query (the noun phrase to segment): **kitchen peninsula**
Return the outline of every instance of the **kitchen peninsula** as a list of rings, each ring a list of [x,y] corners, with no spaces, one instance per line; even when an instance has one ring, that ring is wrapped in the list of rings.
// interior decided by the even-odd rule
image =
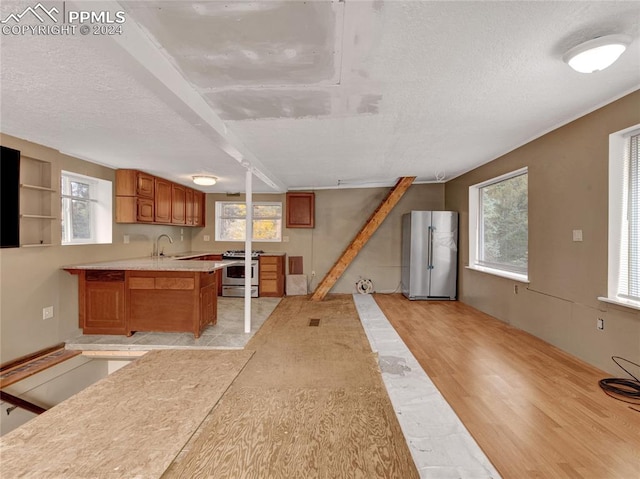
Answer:
[[[200,261],[197,254],[190,257],[156,257],[66,266],[62,269],[78,276],[79,324],[85,334],[110,334],[131,336],[136,331],[175,332],[193,332],[195,338],[199,337],[206,326],[217,322],[217,296],[218,286],[215,272],[227,266],[242,263],[236,260],[210,261]]]

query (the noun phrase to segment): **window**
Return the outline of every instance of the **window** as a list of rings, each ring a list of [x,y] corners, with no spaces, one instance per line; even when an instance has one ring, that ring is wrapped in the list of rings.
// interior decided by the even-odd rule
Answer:
[[[61,172],[61,241],[63,245],[78,244],[112,243],[112,182],[65,171]]]
[[[609,176],[609,258],[608,291],[607,296],[598,299],[622,304],[640,310],[640,128],[640,124],[630,128],[610,135]]]
[[[525,168],[473,186],[469,188],[470,216],[470,263],[468,267],[522,281],[528,281],[528,172]]]
[[[246,203],[242,202],[216,202],[216,241],[245,241],[246,219]],[[282,202],[253,202],[253,219],[252,223],[253,229],[253,241],[277,242],[281,241],[282,221]]]

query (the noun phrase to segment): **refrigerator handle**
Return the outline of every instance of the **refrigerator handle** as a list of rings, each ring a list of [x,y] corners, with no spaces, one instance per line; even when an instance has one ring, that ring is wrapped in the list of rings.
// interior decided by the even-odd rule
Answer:
[[[434,268],[433,263],[433,227],[429,225],[428,230],[428,262],[427,269],[431,270],[432,269]]]

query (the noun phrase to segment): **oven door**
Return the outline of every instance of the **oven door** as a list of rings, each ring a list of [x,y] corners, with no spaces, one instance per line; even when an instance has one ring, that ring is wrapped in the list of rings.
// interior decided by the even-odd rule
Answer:
[[[232,265],[224,268],[222,284],[231,286],[235,285],[244,286],[245,282],[245,267],[243,263],[238,265]],[[251,261],[251,285],[257,285],[259,280],[258,275],[258,261]]]

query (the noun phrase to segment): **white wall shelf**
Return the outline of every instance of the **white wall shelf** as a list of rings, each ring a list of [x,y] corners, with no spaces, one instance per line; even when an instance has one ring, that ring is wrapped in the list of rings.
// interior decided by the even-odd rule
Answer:
[[[50,162],[23,155],[21,157],[20,174],[21,178],[20,189],[20,243],[22,247],[33,247],[48,246],[53,244],[53,220],[58,219],[53,213],[57,210],[54,205],[57,198],[53,177],[53,170]]]

